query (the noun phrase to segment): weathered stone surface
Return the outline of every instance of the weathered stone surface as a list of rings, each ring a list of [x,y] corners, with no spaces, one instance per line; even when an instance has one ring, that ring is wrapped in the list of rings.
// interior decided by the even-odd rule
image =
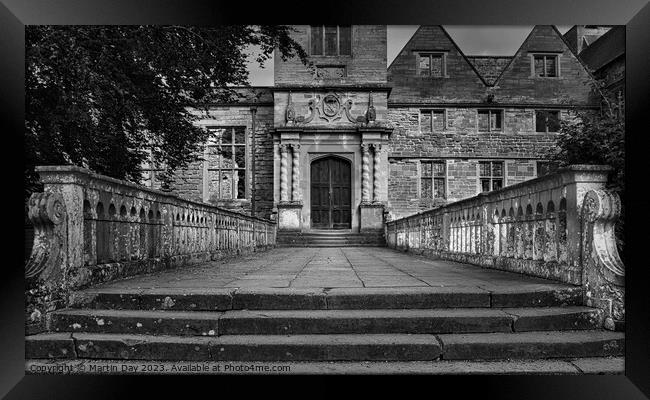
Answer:
[[[534,331],[569,330],[597,329],[602,326],[602,313],[599,309],[584,307],[525,307],[516,309],[508,308],[501,309],[506,313],[515,317],[513,327],[515,332]]]
[[[387,222],[386,239],[388,247],[396,248],[436,257],[565,282],[582,286],[581,222],[580,218],[583,200],[588,190],[604,188],[610,168],[606,166],[574,165],[561,170],[554,174],[523,182],[442,206],[423,213],[393,221]]]
[[[622,357],[609,357],[605,358],[597,357],[591,358],[583,358],[570,361],[574,365],[579,369],[581,373],[588,374],[625,374],[625,359]]]
[[[221,288],[209,289],[196,288],[186,289],[175,288],[155,289],[103,288],[74,292],[71,296],[70,306],[76,308],[115,309],[181,310],[210,311],[226,310],[232,308],[232,289]]]
[[[165,311],[131,310],[63,310],[52,313],[51,317],[50,330],[58,332],[116,333],[139,334],[172,335],[182,336],[216,336],[218,332],[219,319],[223,313],[217,312],[187,312]]]
[[[76,356],[73,339],[69,333],[44,333],[36,335],[26,336],[25,341],[25,358],[28,359],[51,358],[49,359],[75,358]]]
[[[300,231],[301,227],[302,205],[279,205],[278,208],[278,229],[281,230],[296,231]]]
[[[324,293],[318,289],[294,289],[252,288],[250,289],[240,289],[235,292],[233,296],[233,309],[250,309],[255,310],[278,309],[326,309],[327,306]]]
[[[210,359],[209,344],[211,340],[207,338],[191,337],[157,336],[121,334],[117,335],[105,334],[75,333],[74,335],[77,354],[79,358],[112,359],[164,360],[205,360]]]
[[[476,288],[466,288],[424,287],[422,288],[375,288],[353,289],[336,288],[327,292],[327,304],[329,309],[385,309],[418,308],[470,307],[490,307],[489,292]]]
[[[443,359],[447,360],[460,359],[470,360],[479,359],[518,359],[592,357],[621,356],[624,351],[624,334],[599,331],[560,332],[503,333],[492,333],[439,335],[443,348]]]
[[[582,305],[582,290],[580,287],[556,288],[551,287],[529,290],[523,290],[512,286],[510,289],[501,289],[491,292],[491,301],[492,307],[529,307],[552,306],[573,306]]]
[[[512,317],[497,310],[482,309],[460,310],[405,310],[360,310],[296,311],[235,311],[225,313],[220,320],[219,335],[258,334],[337,334],[353,333],[357,334],[390,333],[438,333],[461,332],[511,332]]]
[[[278,335],[266,336],[225,336],[220,338],[211,345],[212,360],[262,361],[279,360],[287,361],[336,360],[436,360],[440,354],[440,346],[433,335],[401,335],[397,334],[369,335],[298,335],[282,336]]]

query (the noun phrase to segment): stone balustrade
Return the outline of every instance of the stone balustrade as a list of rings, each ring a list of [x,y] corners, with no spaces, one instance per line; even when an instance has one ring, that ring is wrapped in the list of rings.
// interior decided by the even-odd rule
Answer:
[[[614,224],[621,208],[618,197],[604,189],[610,168],[604,166],[574,165],[550,175],[531,180],[449,204],[445,206],[389,222],[386,226],[386,240],[389,247],[425,255],[535,276],[583,286],[585,290],[585,303],[602,306],[609,324],[624,320],[623,293],[624,268],[616,249],[614,234]]]
[[[35,227],[34,242],[31,256],[26,265],[26,276],[32,284],[32,290],[65,302],[65,298],[54,294],[109,281],[115,279],[193,263],[214,260],[230,255],[254,251],[275,245],[276,226],[274,222],[219,208],[211,205],[184,200],[174,195],[100,175],[79,167],[69,166],[37,167],[45,192],[33,194],[29,202],[29,217]]]

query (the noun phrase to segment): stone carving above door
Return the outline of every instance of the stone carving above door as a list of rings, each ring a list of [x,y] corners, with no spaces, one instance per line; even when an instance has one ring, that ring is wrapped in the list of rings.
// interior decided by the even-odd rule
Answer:
[[[330,92],[324,95],[316,95],[312,98],[308,100],[307,107],[310,113],[305,116],[301,115],[297,115],[296,107],[292,99],[292,93],[289,92],[288,97],[287,108],[285,112],[285,117],[287,125],[301,125],[310,123],[315,120],[331,123],[343,120],[356,125],[364,125],[375,121],[376,117],[376,113],[372,98],[372,93],[368,93],[368,100],[362,113],[358,113],[355,106],[360,105],[358,100],[355,104],[353,99],[334,92]]]

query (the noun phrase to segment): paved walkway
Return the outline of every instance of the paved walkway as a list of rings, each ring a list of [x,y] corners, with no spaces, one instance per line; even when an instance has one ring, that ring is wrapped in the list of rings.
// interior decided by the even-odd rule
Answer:
[[[341,248],[278,248],[222,262],[215,262],[176,269],[122,280],[103,285],[107,288],[251,288],[351,288],[410,287],[477,287],[488,290],[526,290],[545,289],[550,287],[567,286],[550,281],[443,260],[434,260],[385,248],[363,247]]]

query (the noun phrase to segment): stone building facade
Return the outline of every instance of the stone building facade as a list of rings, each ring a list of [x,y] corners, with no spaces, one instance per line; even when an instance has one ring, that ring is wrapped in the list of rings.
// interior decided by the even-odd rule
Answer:
[[[234,208],[258,216],[277,220],[279,229],[304,232],[323,229],[340,229],[355,232],[381,230],[386,219],[397,218],[543,175],[550,167],[546,157],[555,145],[559,121],[570,117],[569,109],[594,107],[588,82],[592,77],[555,26],[536,26],[513,57],[466,56],[441,26],[421,26],[387,69],[386,25],[324,26],[295,26],[294,37],[309,53],[312,66],[304,66],[297,58],[285,60],[275,56],[274,87],[241,89],[242,99],[232,104],[214,104],[198,123],[214,132],[215,138],[206,148],[204,159],[177,173],[174,189],[184,197]]]

